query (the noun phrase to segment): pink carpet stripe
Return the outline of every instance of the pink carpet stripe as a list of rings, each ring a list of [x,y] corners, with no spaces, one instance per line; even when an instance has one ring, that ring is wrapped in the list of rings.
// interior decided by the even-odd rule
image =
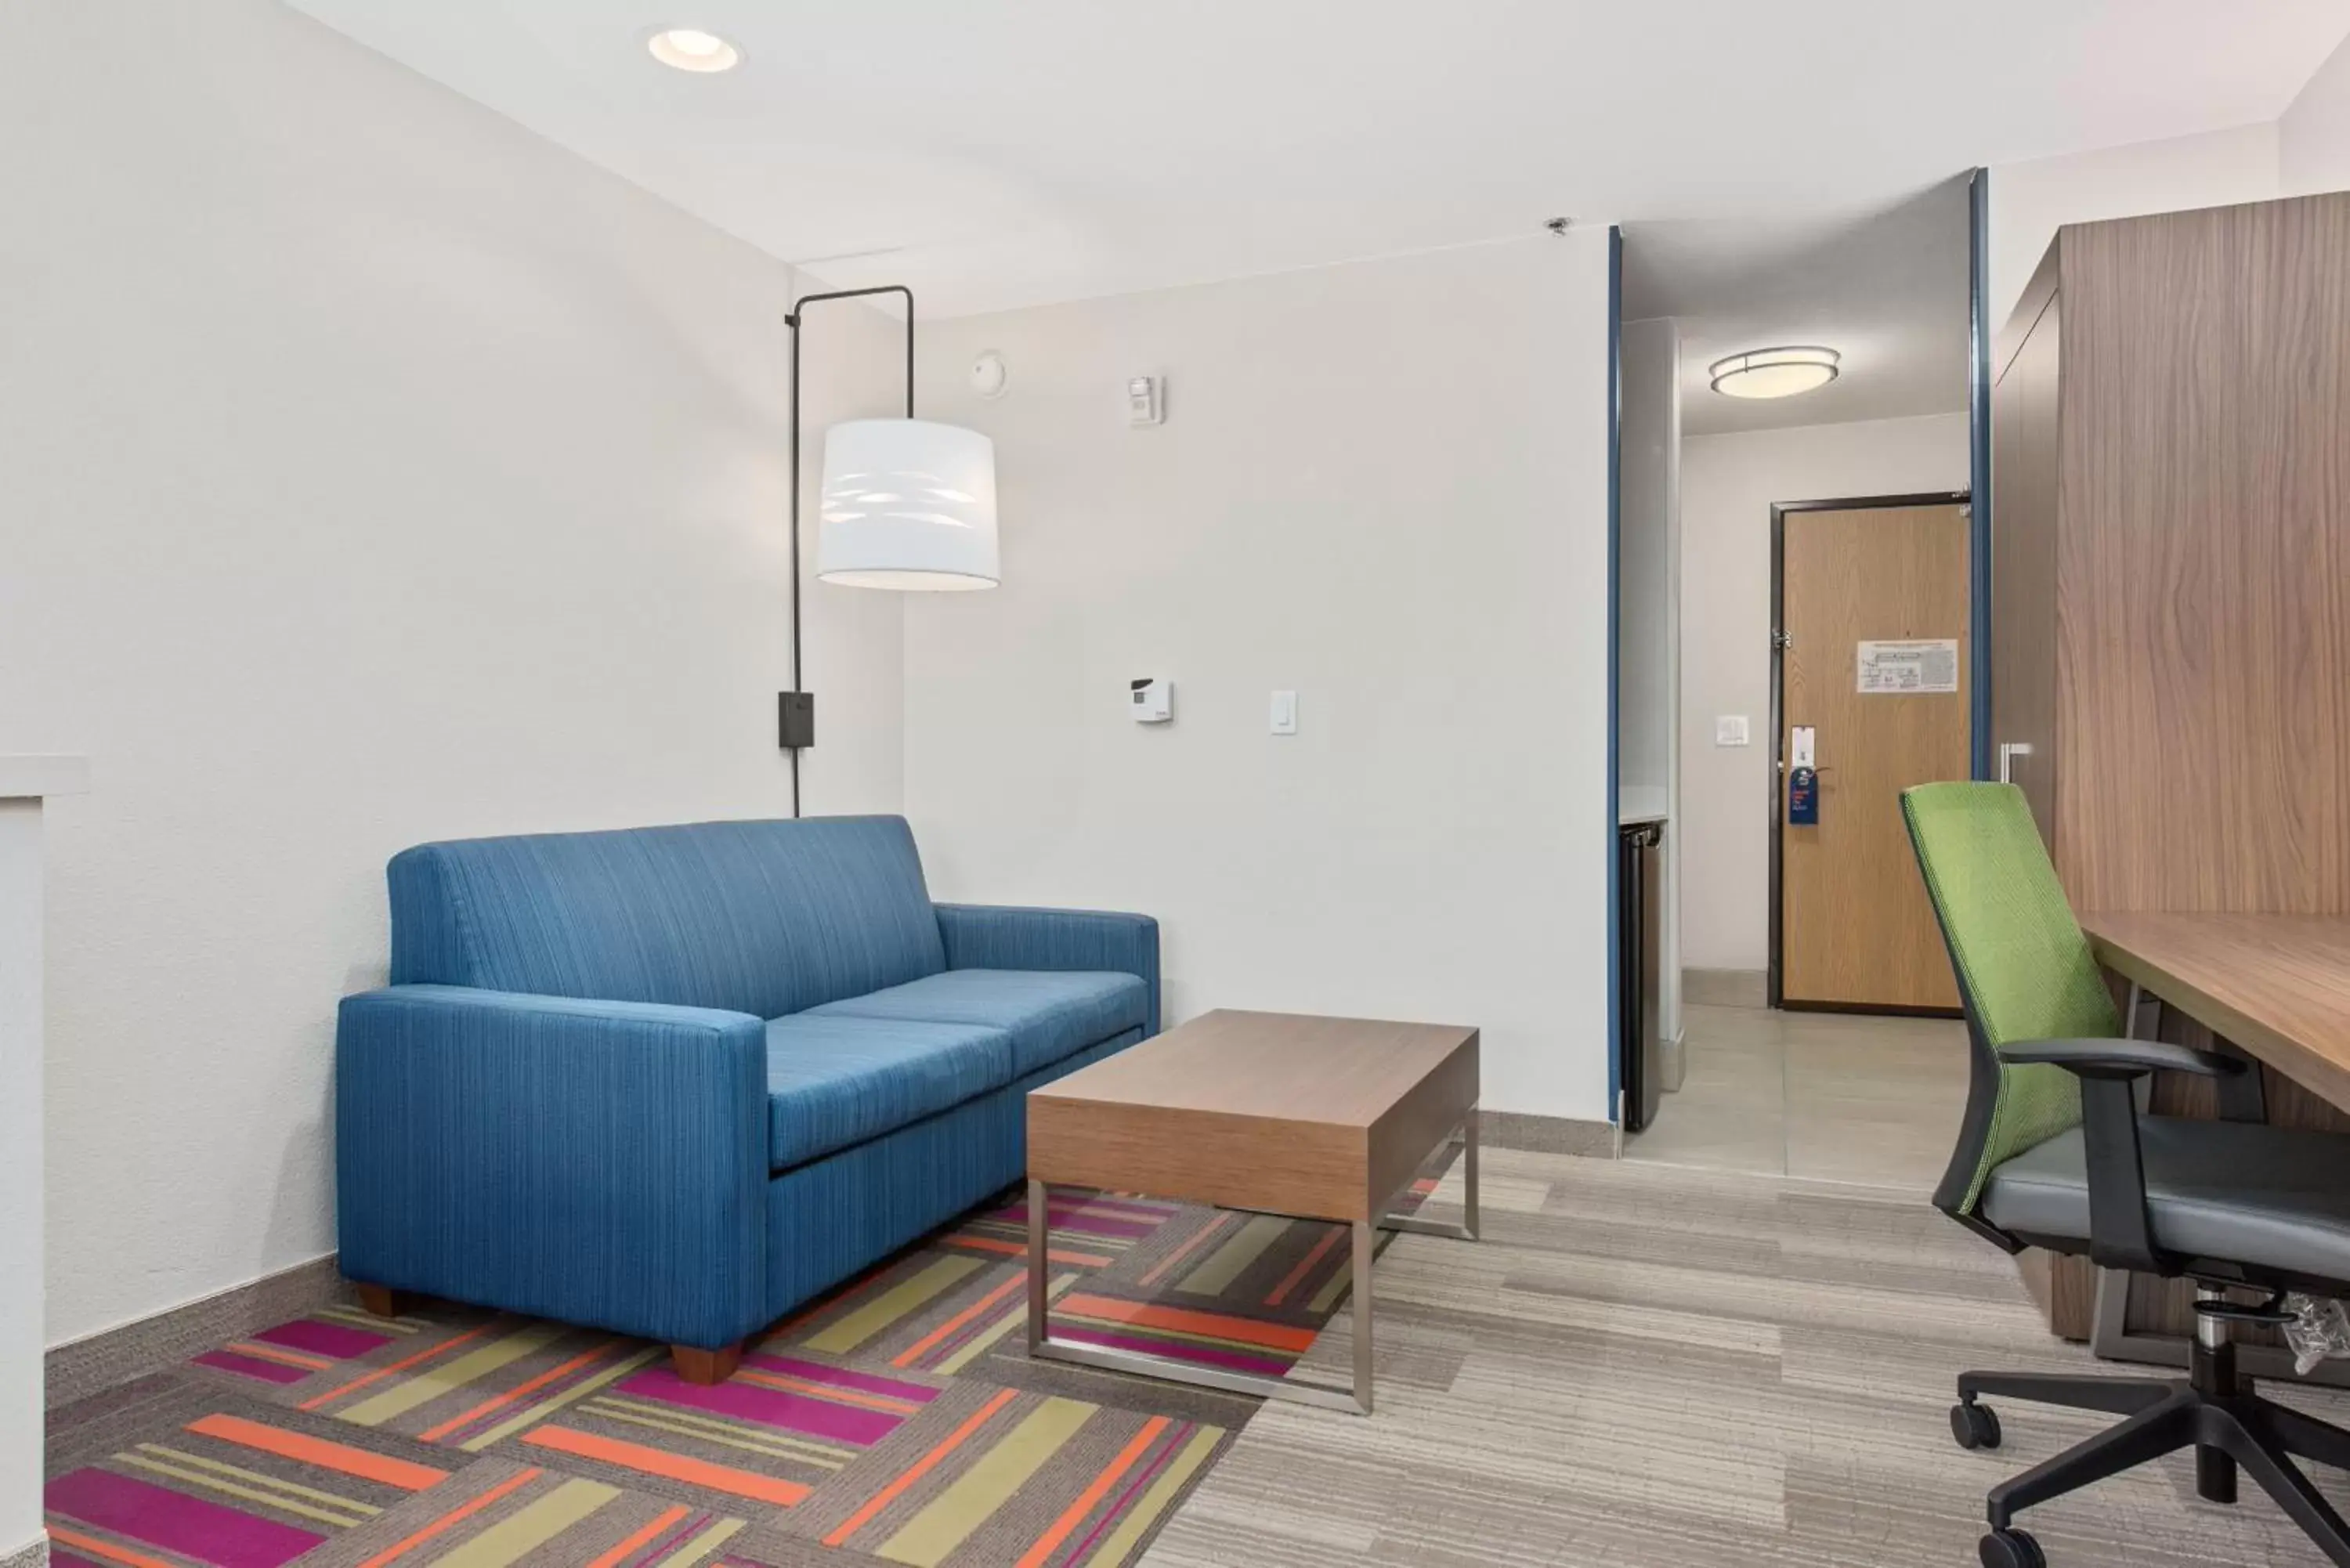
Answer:
[[[1055,1323],[1053,1329],[1054,1337],[1107,1347],[1145,1352],[1229,1369],[1274,1376],[1285,1374],[1292,1363],[1191,1343],[1085,1329]]]
[[[1083,1200],[1084,1206],[1106,1211],[1122,1213],[1134,1217],[1163,1221],[1178,1211],[1180,1206],[1155,1203],[1147,1200],[1127,1199],[1097,1195]]]
[[[256,1341],[344,1360],[359,1358],[390,1342],[391,1336],[351,1327],[300,1319],[252,1336]]]
[[[301,1382],[314,1374],[310,1371],[300,1367],[271,1362],[229,1351],[223,1350],[207,1353],[193,1358],[195,1364],[269,1382],[284,1385]]]
[[[1048,1207],[1048,1223],[1052,1230],[1133,1239],[1149,1235],[1158,1229],[1159,1221],[1146,1221],[1091,1211],[1081,1206],[1054,1204]],[[1007,1223],[1025,1226],[1029,1215],[1024,1202],[1002,1216]]]
[[[101,1470],[81,1469],[50,1481],[46,1493],[46,1508],[68,1518],[223,1568],[275,1568],[323,1542],[327,1537]]]
[[[689,1384],[665,1369],[639,1374],[619,1386],[621,1392],[684,1407],[867,1448],[895,1430],[906,1417],[831,1403],[821,1398],[738,1383],[704,1386]]]
[[[921,1404],[928,1404],[939,1397],[939,1389],[777,1355],[755,1353],[744,1356],[744,1362],[811,1382]]]

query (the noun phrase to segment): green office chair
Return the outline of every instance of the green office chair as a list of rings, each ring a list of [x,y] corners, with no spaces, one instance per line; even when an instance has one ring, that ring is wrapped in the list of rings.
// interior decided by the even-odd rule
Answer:
[[[1962,1374],[1950,1422],[1962,1448],[1996,1449],[2001,1427],[1984,1395],[2121,1415],[2119,1424],[1990,1490],[1980,1559],[1986,1568],[2040,1568],[2046,1559],[2015,1513],[2193,1445],[2199,1496],[2232,1504],[2241,1465],[2334,1563],[2350,1565],[2350,1528],[2293,1462],[2298,1459],[2350,1469],[2350,1433],[2256,1397],[2236,1369],[2230,1324],[2279,1321],[2285,1290],[2350,1296],[2350,1136],[2272,1128],[2258,1119],[2257,1074],[2242,1060],[2171,1044],[2123,1038],[2120,1020],[2019,791],[2007,784],[1949,782],[1905,791],[1903,813],[1957,975],[1972,1044],[1970,1096],[1956,1152],[1932,1201],[1963,1225],[2012,1253],[2030,1245],[2089,1257],[2099,1265],[2194,1280],[2198,1322],[2187,1378]],[[2132,1083],[2158,1069],[2220,1079],[2223,1120],[2193,1120],[2138,1115]],[[2261,1305],[2230,1303],[2228,1286],[2270,1292]]]

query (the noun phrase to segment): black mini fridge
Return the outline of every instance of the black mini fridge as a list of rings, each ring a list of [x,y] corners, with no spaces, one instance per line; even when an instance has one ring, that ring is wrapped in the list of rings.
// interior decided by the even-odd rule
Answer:
[[[1662,924],[1662,824],[1651,822],[1621,825],[1618,847],[1619,1011],[1618,1074],[1624,1130],[1631,1134],[1648,1127],[1657,1114],[1661,1092],[1660,978]]]

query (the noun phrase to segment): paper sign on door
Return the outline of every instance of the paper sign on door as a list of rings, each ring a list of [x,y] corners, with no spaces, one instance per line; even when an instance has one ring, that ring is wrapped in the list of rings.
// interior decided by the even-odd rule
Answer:
[[[1958,639],[1861,640],[1857,646],[1857,692],[1863,694],[1955,693],[1958,690]]]

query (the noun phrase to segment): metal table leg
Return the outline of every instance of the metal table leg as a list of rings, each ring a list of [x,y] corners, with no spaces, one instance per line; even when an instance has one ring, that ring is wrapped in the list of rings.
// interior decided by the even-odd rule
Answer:
[[[1384,1214],[1378,1223],[1382,1230],[1473,1241],[1479,1239],[1479,1181],[1477,1110],[1469,1110],[1461,1127],[1446,1141],[1461,1143],[1464,1188],[1462,1221],[1456,1223],[1427,1220],[1415,1215]]]
[[[1149,1353],[1102,1347],[1055,1338],[1051,1332],[1047,1298],[1049,1215],[1046,1185],[1032,1178],[1027,1184],[1027,1349],[1031,1357],[1145,1376],[1185,1384],[1368,1416],[1373,1409],[1374,1311],[1372,1268],[1379,1230],[1408,1231],[1468,1240],[1478,1239],[1476,1112],[1471,1111],[1457,1135],[1464,1144],[1464,1224],[1438,1224],[1409,1216],[1387,1215],[1376,1221],[1356,1220],[1351,1226],[1353,1376],[1351,1387],[1201,1366]]]

